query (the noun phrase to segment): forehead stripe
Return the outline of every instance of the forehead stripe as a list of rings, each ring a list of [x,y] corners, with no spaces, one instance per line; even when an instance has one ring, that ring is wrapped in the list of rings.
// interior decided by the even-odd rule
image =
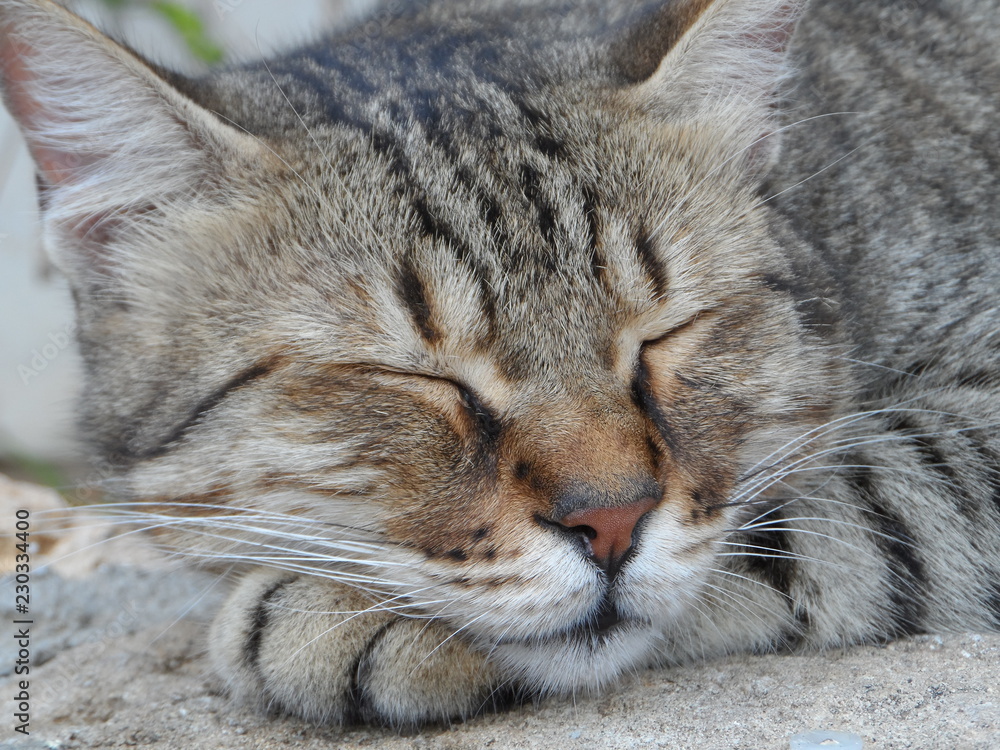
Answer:
[[[433,345],[443,338],[433,322],[432,310],[424,284],[413,265],[411,259],[407,258],[403,263],[396,281],[396,288],[401,300],[407,308],[421,336],[427,343]]]
[[[657,300],[662,299],[666,294],[668,287],[668,279],[666,271],[658,256],[654,241],[645,227],[640,227],[635,240],[635,245],[639,262],[650,280]]]

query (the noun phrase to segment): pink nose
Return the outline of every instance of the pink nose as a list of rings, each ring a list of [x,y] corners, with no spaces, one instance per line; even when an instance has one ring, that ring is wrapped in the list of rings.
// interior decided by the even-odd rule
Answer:
[[[622,507],[581,509],[571,512],[562,518],[556,519],[556,523],[571,531],[578,531],[585,535],[588,541],[591,553],[600,566],[606,570],[621,559],[631,547],[633,534],[638,521],[658,504],[654,498],[645,498]]]

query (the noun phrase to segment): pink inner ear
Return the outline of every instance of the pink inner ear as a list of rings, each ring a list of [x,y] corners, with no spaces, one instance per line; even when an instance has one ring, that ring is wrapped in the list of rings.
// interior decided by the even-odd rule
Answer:
[[[761,28],[752,35],[756,46],[777,53],[783,53],[787,51],[789,43],[800,16],[801,3],[786,3],[775,13],[773,25]]]
[[[32,128],[35,113],[41,108],[27,93],[28,86],[34,79],[24,62],[34,53],[31,47],[13,37],[8,26],[0,27],[0,40],[4,41],[0,49],[0,79],[3,85],[5,103],[15,118],[26,128]]]
[[[33,47],[15,38],[8,27],[0,27],[0,80],[2,84],[5,104],[26,134],[30,151],[44,181],[50,185],[65,185],[72,182],[83,163],[81,156],[77,153],[54,148],[41,144],[35,135],[43,127],[43,123],[50,123],[55,119],[52,112],[47,112],[39,100],[32,94],[36,78],[31,71],[29,61],[37,53]]]
[[[30,148],[39,170],[47,184],[54,185],[66,185],[72,183],[77,176],[77,170],[85,163],[80,155],[75,152],[63,151],[35,144],[30,144]]]

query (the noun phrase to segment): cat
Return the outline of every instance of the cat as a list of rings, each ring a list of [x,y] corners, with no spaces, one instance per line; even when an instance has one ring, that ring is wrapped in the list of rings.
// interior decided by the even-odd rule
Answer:
[[[598,691],[637,669],[729,654],[849,646],[929,631],[1000,629],[1000,110],[1000,4],[993,0],[615,0],[423,0],[374,8],[368,19],[289,53],[186,78],[153,65],[48,0],[0,0],[0,72],[6,105],[21,125],[37,166],[46,245],[72,286],[87,377],[80,425],[96,459],[116,470],[109,489],[174,549],[240,576],[211,630],[209,655],[232,696],[264,709],[326,723],[368,722],[399,727],[453,720],[543,694]]]

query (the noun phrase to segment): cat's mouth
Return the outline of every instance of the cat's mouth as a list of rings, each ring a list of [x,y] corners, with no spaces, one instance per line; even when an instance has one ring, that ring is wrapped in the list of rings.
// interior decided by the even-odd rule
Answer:
[[[623,672],[640,667],[648,661],[649,654],[658,641],[657,630],[649,619],[628,612],[626,607],[617,606],[614,598],[605,596],[591,614],[561,629],[538,633],[533,636],[506,639],[494,645],[491,651],[510,672],[526,684],[534,685],[541,693],[589,692],[598,690],[616,681]]]
[[[598,609],[591,617],[571,627],[567,633],[568,637],[574,640],[588,642],[600,642],[607,639],[617,629],[624,628],[632,621],[624,616],[620,611],[612,598],[606,595],[602,600]]]
[[[596,610],[588,617],[559,630],[539,636],[503,639],[496,645],[536,645],[540,643],[561,643],[599,647],[617,635],[626,632],[651,627],[650,621],[623,614],[616,604],[612,596],[609,594],[604,596]]]

